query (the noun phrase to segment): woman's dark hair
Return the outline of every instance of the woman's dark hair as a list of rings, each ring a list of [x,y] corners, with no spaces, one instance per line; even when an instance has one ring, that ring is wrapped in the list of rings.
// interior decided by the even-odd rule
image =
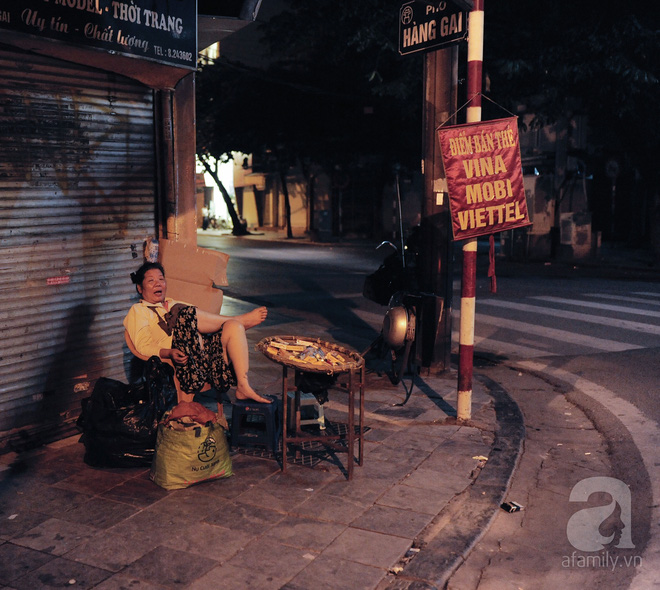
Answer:
[[[133,284],[141,286],[144,280],[146,272],[153,269],[158,269],[165,277],[165,272],[163,267],[160,263],[156,262],[145,262],[134,272],[130,276]]]

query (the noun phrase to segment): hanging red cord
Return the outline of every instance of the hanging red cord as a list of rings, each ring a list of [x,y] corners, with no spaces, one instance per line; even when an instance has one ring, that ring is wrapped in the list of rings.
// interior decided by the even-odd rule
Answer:
[[[488,276],[490,279],[490,293],[497,293],[497,284],[495,270],[495,253],[494,234],[491,234],[489,238],[489,259]]]

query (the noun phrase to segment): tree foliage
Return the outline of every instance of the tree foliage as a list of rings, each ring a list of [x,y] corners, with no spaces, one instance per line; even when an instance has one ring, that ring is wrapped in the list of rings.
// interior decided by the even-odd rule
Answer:
[[[525,104],[526,111],[535,115],[532,124],[538,126],[577,116],[585,117],[589,129],[588,148],[577,155],[586,163],[586,173],[592,180],[589,196],[595,230],[603,230],[606,239],[625,239],[643,246],[655,240],[660,248],[660,234],[653,221],[653,216],[660,216],[659,175],[656,161],[660,150],[660,77],[658,49],[660,39],[659,14],[656,3],[649,0],[626,3],[597,0],[538,0],[532,4],[521,0],[487,2],[485,8],[486,29],[484,67],[489,84],[489,97],[512,110],[518,105]],[[613,159],[619,163],[620,171],[616,180],[606,176],[606,164]]]
[[[384,173],[396,163],[416,169],[421,157],[422,55],[398,55],[398,16],[402,0],[286,0],[286,10],[261,25],[267,60],[263,68],[253,69],[224,58],[202,69],[198,76],[198,144],[202,151],[218,157],[236,150],[267,156],[279,172],[298,162],[316,163],[328,169],[347,169],[368,158],[376,158]],[[641,174],[648,188],[658,187],[657,157],[660,150],[660,90],[658,65],[659,11],[652,0],[623,4],[605,0],[535,0],[485,1],[484,93],[514,112],[523,103],[539,125],[578,115],[588,117],[595,157],[615,154]],[[461,70],[465,69],[465,44],[461,44]],[[464,74],[460,74],[459,91],[465,93]]]
[[[367,155],[377,155],[391,162],[419,162],[419,147],[421,90],[421,62],[419,58],[403,62],[398,55],[396,42],[398,3],[370,0],[358,3],[345,0],[317,3],[292,0],[287,10],[261,25],[267,59],[263,68],[253,69],[224,58],[202,68],[198,75],[198,143],[201,149],[216,156],[238,150],[251,153],[276,155],[288,166],[302,159],[328,166],[346,166]]]
[[[490,80],[491,97],[512,107],[525,102],[528,111],[535,113],[539,124],[576,114],[587,115],[592,132],[592,139],[600,150],[621,150],[633,155],[637,165],[645,168],[648,173],[658,168],[647,157],[658,152],[660,91],[658,50],[660,35],[657,4],[648,0],[628,3],[588,0],[573,2],[566,0],[538,0],[532,5],[522,0],[509,0],[505,2],[486,2],[485,68]]]

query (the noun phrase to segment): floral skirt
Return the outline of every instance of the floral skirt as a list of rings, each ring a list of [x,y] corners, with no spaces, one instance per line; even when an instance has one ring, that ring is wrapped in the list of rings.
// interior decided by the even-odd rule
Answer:
[[[195,307],[190,306],[182,306],[178,312],[172,331],[172,348],[179,350],[188,356],[188,362],[184,365],[175,365],[176,375],[184,392],[189,393],[197,393],[208,383],[214,386],[219,396],[237,383],[234,369],[231,363],[227,364],[224,359],[223,346],[221,340],[222,328],[217,332],[210,334],[202,334],[203,348],[200,344]]]

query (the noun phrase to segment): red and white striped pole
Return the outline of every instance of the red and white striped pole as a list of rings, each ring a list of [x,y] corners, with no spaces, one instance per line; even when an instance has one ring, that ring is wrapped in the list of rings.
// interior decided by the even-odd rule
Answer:
[[[469,420],[471,415],[473,371],[474,332],[476,301],[476,278],[477,244],[476,237],[465,241],[462,248],[463,258],[459,342],[457,413],[458,420]],[[469,15],[467,92],[468,94],[467,123],[481,122],[481,100],[484,26],[484,0],[474,0],[472,10]]]

